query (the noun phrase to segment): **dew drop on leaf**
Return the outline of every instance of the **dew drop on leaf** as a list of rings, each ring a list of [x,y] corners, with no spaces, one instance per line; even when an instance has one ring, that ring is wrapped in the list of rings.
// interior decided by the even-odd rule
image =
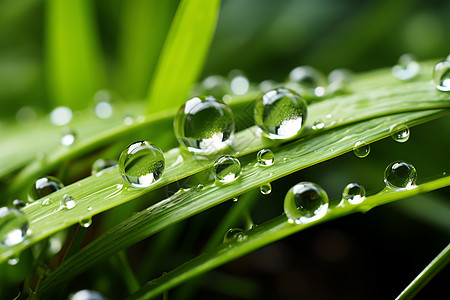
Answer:
[[[418,75],[420,70],[420,66],[413,55],[409,54],[403,54],[399,59],[397,64],[392,67],[392,73],[397,79],[405,81],[410,80],[417,76]]]
[[[239,228],[230,228],[225,235],[224,238],[223,242],[225,243],[235,241],[243,241],[246,237],[246,236],[243,230]]]
[[[272,192],[272,188],[270,183],[266,183],[260,186],[260,190],[261,194],[266,195],[270,194]]]
[[[365,198],[366,193],[365,188],[361,185],[357,183],[350,183],[344,188],[342,196],[344,200],[348,201],[351,204],[358,204],[363,202]]]
[[[388,165],[385,171],[384,176],[384,181],[387,187],[399,190],[402,189],[409,189],[415,186],[415,182],[417,178],[417,172],[413,165],[407,162],[403,161],[397,161]]]
[[[85,218],[81,220],[80,219],[79,223],[81,227],[87,228],[91,226],[92,222],[92,218]]]
[[[60,206],[63,208],[69,209],[69,210],[75,207],[76,206],[76,202],[72,196],[68,194],[64,194],[60,202]]]
[[[69,295],[68,299],[71,300],[106,300],[106,298],[100,293],[94,290],[90,290],[84,289],[85,290],[80,290],[76,292],[73,294]]]
[[[370,152],[370,145],[368,144],[364,141],[357,141],[354,146],[353,151],[355,155],[359,158],[364,158],[368,156]]]
[[[75,131],[71,129],[66,127],[67,128],[63,128],[60,142],[63,146],[68,147],[72,145],[73,145],[76,140],[77,135]]]
[[[438,90],[447,92],[450,91],[450,62],[449,60],[445,60],[440,62],[435,65],[433,72],[433,79],[435,83]]]
[[[406,125],[402,124],[397,124],[390,127],[390,134],[393,139],[398,142],[403,143],[405,142],[409,139],[410,135],[410,131],[408,127]]]
[[[274,162],[275,155],[274,154],[270,149],[263,149],[257,152],[257,161],[259,166],[271,166]]]
[[[241,166],[240,161],[236,158],[232,156],[228,155],[223,155],[218,158],[215,162],[213,166],[213,174],[216,180],[222,183],[229,183],[234,181],[240,176],[241,172]]]
[[[31,203],[32,202],[43,197],[63,188],[63,185],[59,179],[55,177],[51,176],[48,176],[37,179],[30,189],[28,195],[28,199]]]
[[[17,209],[13,208],[5,207],[0,207],[0,240],[1,246],[12,246],[18,244],[24,240],[29,226],[28,219],[26,215],[21,211]]]
[[[111,160],[97,159],[93,164],[91,168],[91,174],[99,176],[100,175],[106,170],[110,168],[114,167],[118,165],[118,162],[115,160]]]

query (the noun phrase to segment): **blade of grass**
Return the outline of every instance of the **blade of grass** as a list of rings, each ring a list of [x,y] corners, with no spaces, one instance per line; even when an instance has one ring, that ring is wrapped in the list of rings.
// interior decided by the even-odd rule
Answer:
[[[450,262],[450,244],[448,244],[430,263],[402,292],[395,300],[402,300],[411,299],[440,271]]]
[[[165,274],[159,278],[151,281],[146,284],[139,290],[128,298],[131,299],[150,299],[164,292],[193,277],[208,271],[227,262],[242,256],[266,245],[297,232],[301,231],[319,224],[357,212],[366,212],[375,207],[422,193],[449,186],[450,184],[450,175],[427,183],[422,184],[410,190],[397,191],[387,188],[377,194],[367,197],[361,204],[355,205],[346,205],[342,207],[336,207],[328,210],[327,214],[320,219],[308,223],[298,224],[290,224],[287,220],[286,216],[282,215],[252,229],[244,233],[247,236],[241,241],[226,243],[191,260],[170,272]],[[445,266],[450,257],[450,253],[447,248],[445,254],[441,254],[442,259],[437,259],[438,263],[434,267],[426,268],[435,271],[440,267]],[[421,284],[417,283],[417,287]]]
[[[410,125],[434,118],[443,113],[443,111],[426,111],[422,112],[399,114],[378,118],[344,127],[315,136],[309,136],[274,151],[276,159],[274,164],[269,168],[261,168],[255,167],[256,161],[243,165],[241,177],[232,184],[218,186],[212,183],[201,189],[194,188],[186,191],[181,191],[137,214],[113,228],[82,249],[79,253],[68,260],[54,271],[43,284],[40,293],[44,294],[53,290],[60,282],[65,281],[88,269],[97,262],[106,258],[114,253],[156,233],[170,225],[187,218],[230,199],[235,196],[256,188],[263,184],[283,177],[294,172],[350,151],[358,140],[363,139],[370,143],[389,135],[389,127],[399,122]],[[137,191],[127,191],[114,198],[132,197]],[[40,212],[28,210],[31,219],[37,218],[35,214]],[[70,220],[72,211],[65,212],[66,220]],[[24,246],[14,246],[10,252],[17,251],[17,247]],[[45,218],[58,218],[50,214]],[[0,258],[8,255],[0,252]],[[101,197],[98,202],[105,201]],[[89,204],[79,203],[84,206]],[[110,202],[114,199],[106,199]],[[35,237],[31,236],[30,240]]]
[[[220,6],[220,0],[182,0],[178,8],[165,43],[153,78],[148,92],[147,103],[147,112],[152,112],[177,107],[183,102],[197,79],[203,66],[210,45],[213,37]]]
[[[55,104],[68,106],[72,109],[86,108],[87,104],[92,98],[94,94],[104,83],[104,72],[101,53],[94,19],[93,2],[88,0],[70,1],[51,0],[46,2],[46,39],[47,54],[49,91]]]

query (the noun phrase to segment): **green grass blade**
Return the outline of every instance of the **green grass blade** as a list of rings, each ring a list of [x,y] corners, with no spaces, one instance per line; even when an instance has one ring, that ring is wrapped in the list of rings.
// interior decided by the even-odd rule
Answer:
[[[216,248],[201,255],[191,260],[170,272],[157,279],[151,281],[146,284],[138,291],[129,297],[132,299],[150,299],[191,278],[214,268],[273,242],[297,232],[301,231],[319,224],[357,212],[366,212],[375,207],[398,200],[410,197],[417,194],[427,192],[446,187],[450,185],[450,175],[427,183],[422,184],[413,189],[401,191],[397,191],[390,189],[386,189],[377,194],[367,197],[361,204],[355,205],[348,205],[341,207],[337,207],[330,209],[324,217],[318,220],[303,224],[295,225],[288,223],[285,215],[273,219],[250,230],[244,233],[246,236],[244,240],[221,244]],[[446,247],[447,251],[440,255],[441,259],[437,259],[440,263],[441,268],[449,260],[450,253]]]
[[[440,271],[450,262],[450,244],[448,244],[430,263],[402,292],[395,300],[404,300],[411,299]]]
[[[93,2],[88,0],[70,1],[51,0],[46,2],[46,39],[48,71],[47,77],[52,98],[55,105],[63,105],[68,106],[72,109],[78,109],[85,108],[97,90],[103,87],[104,81],[104,72],[98,36],[95,29]]]
[[[256,188],[263,184],[283,177],[294,172],[342,154],[352,150],[356,141],[363,139],[369,143],[373,142],[389,135],[389,127],[393,124],[401,123],[411,125],[425,121],[448,112],[441,110],[399,114],[373,119],[340,128],[315,136],[306,137],[275,151],[276,162],[269,168],[255,168],[255,160],[243,166],[241,177],[232,184],[218,186],[212,183],[199,190],[195,188],[177,193],[166,199],[133,216],[126,221],[113,228],[88,245],[54,271],[42,285],[41,294],[51,291],[59,284],[86,270],[99,261],[171,225],[230,199],[236,195],[241,194]],[[100,194],[96,206],[111,205],[113,201],[125,201],[135,195],[145,193],[141,191],[129,190],[105,201],[104,194]],[[35,219],[37,214],[41,214],[36,208],[40,204],[35,204],[33,212],[29,208],[28,213],[31,219]],[[75,213],[70,211],[64,213],[68,222]],[[162,184],[166,184],[164,178],[170,178],[176,175],[169,170],[170,174],[162,178]],[[89,203],[89,197],[87,203],[81,202],[79,208],[84,211]],[[117,181],[107,173],[102,176],[108,176],[109,180],[117,185]],[[0,252],[0,259],[10,256]],[[54,216],[50,214],[41,218],[50,219]],[[45,230],[37,221],[35,227],[40,226],[39,230]],[[111,194],[116,188],[112,188],[105,194]],[[183,170],[192,170],[192,168],[184,166]],[[102,188],[99,179],[97,185]],[[81,181],[81,189],[85,190]],[[12,252],[17,249],[11,248]],[[252,138],[248,135],[246,139]]]
[[[213,37],[219,10],[220,0],[182,0],[177,11],[162,51],[154,76],[150,85],[147,99],[148,103],[147,108],[147,112],[152,112],[177,107],[186,100],[188,94],[200,73]]]

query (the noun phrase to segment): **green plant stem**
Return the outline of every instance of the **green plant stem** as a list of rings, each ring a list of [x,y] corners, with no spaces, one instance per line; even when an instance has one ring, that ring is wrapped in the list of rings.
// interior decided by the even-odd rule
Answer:
[[[139,282],[136,277],[129,264],[125,251],[119,251],[113,258],[113,262],[116,266],[117,270],[121,275],[129,292],[131,293],[139,289],[140,285]]]
[[[448,244],[428,265],[401,293],[395,300],[403,300],[412,299],[429,281],[447,265],[450,261],[450,244]]]

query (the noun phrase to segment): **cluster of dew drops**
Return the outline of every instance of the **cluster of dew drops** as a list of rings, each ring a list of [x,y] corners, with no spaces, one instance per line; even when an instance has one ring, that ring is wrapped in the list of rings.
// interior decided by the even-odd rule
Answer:
[[[301,95],[309,99],[326,95],[348,92],[349,71],[339,69],[329,73],[328,84],[319,72],[307,65],[292,70],[286,83],[281,86],[271,80],[260,82],[259,89],[264,93],[256,100],[253,116],[262,136],[273,140],[286,140],[298,136],[304,128],[305,121],[307,117],[307,102]],[[247,78],[241,73],[233,74],[231,81],[219,76],[209,76],[200,85],[201,92],[211,96],[196,96],[185,102],[177,112],[174,122],[174,132],[181,146],[197,156],[207,156],[216,155],[233,143],[235,127],[233,112],[227,105],[232,98],[228,94],[242,95],[248,92],[251,87]],[[163,175],[165,167],[165,157],[163,151],[156,145],[147,141],[138,141],[131,144],[120,154],[119,161],[98,159],[93,165],[92,174],[100,175],[106,168],[117,166],[121,176],[128,185],[135,188],[145,188],[160,180]],[[300,182],[289,189],[284,200],[284,211],[290,223],[299,224],[313,221],[322,218],[327,212],[329,204],[327,193],[317,184],[310,182]],[[30,233],[28,219],[20,209],[26,205],[23,201],[16,199],[11,206],[0,207],[0,247],[8,247],[21,243]],[[409,162],[397,161],[390,164],[385,170],[384,181],[388,188],[400,190],[414,188],[417,175],[415,168]],[[221,155],[215,161],[212,168],[213,176],[218,184],[228,184],[237,180],[241,174],[241,164],[238,158],[230,155]],[[42,205],[49,205],[51,201],[47,196],[64,187],[56,177],[46,176],[35,181],[28,194],[28,203],[43,198]],[[418,76],[421,68],[411,55],[403,55],[392,69],[393,76],[402,81],[407,81]],[[437,90],[450,92],[450,55],[447,59],[436,64],[433,71],[433,77]],[[339,206],[361,204],[366,196],[365,188],[357,183],[350,183],[344,188]],[[114,111],[107,91],[99,91],[95,97],[95,112],[98,118],[108,119]],[[50,119],[55,125],[66,126],[72,118],[72,111],[66,107],[57,107],[50,113]],[[275,154],[269,149],[262,149],[257,154],[257,165],[262,168],[269,167],[275,163]],[[406,125],[397,124],[390,127],[390,133],[394,140],[405,143],[408,139],[410,132]],[[77,138],[76,131],[63,126],[61,144],[66,147],[73,145]],[[356,142],[353,151],[358,158],[365,158],[370,152],[370,145],[361,139]],[[60,201],[60,210],[71,209],[76,206],[76,200],[66,193]],[[224,241],[241,240],[245,237],[242,230],[234,228],[227,232]],[[260,188],[262,194],[269,194],[271,190],[270,183],[265,183]],[[324,123],[317,119],[311,129],[319,130],[324,128]],[[92,223],[90,218],[80,220],[80,226],[87,227]],[[135,121],[127,116],[124,120],[125,125],[130,125]],[[31,115],[26,108],[17,115]],[[11,263],[17,263],[17,259],[10,259]]]

